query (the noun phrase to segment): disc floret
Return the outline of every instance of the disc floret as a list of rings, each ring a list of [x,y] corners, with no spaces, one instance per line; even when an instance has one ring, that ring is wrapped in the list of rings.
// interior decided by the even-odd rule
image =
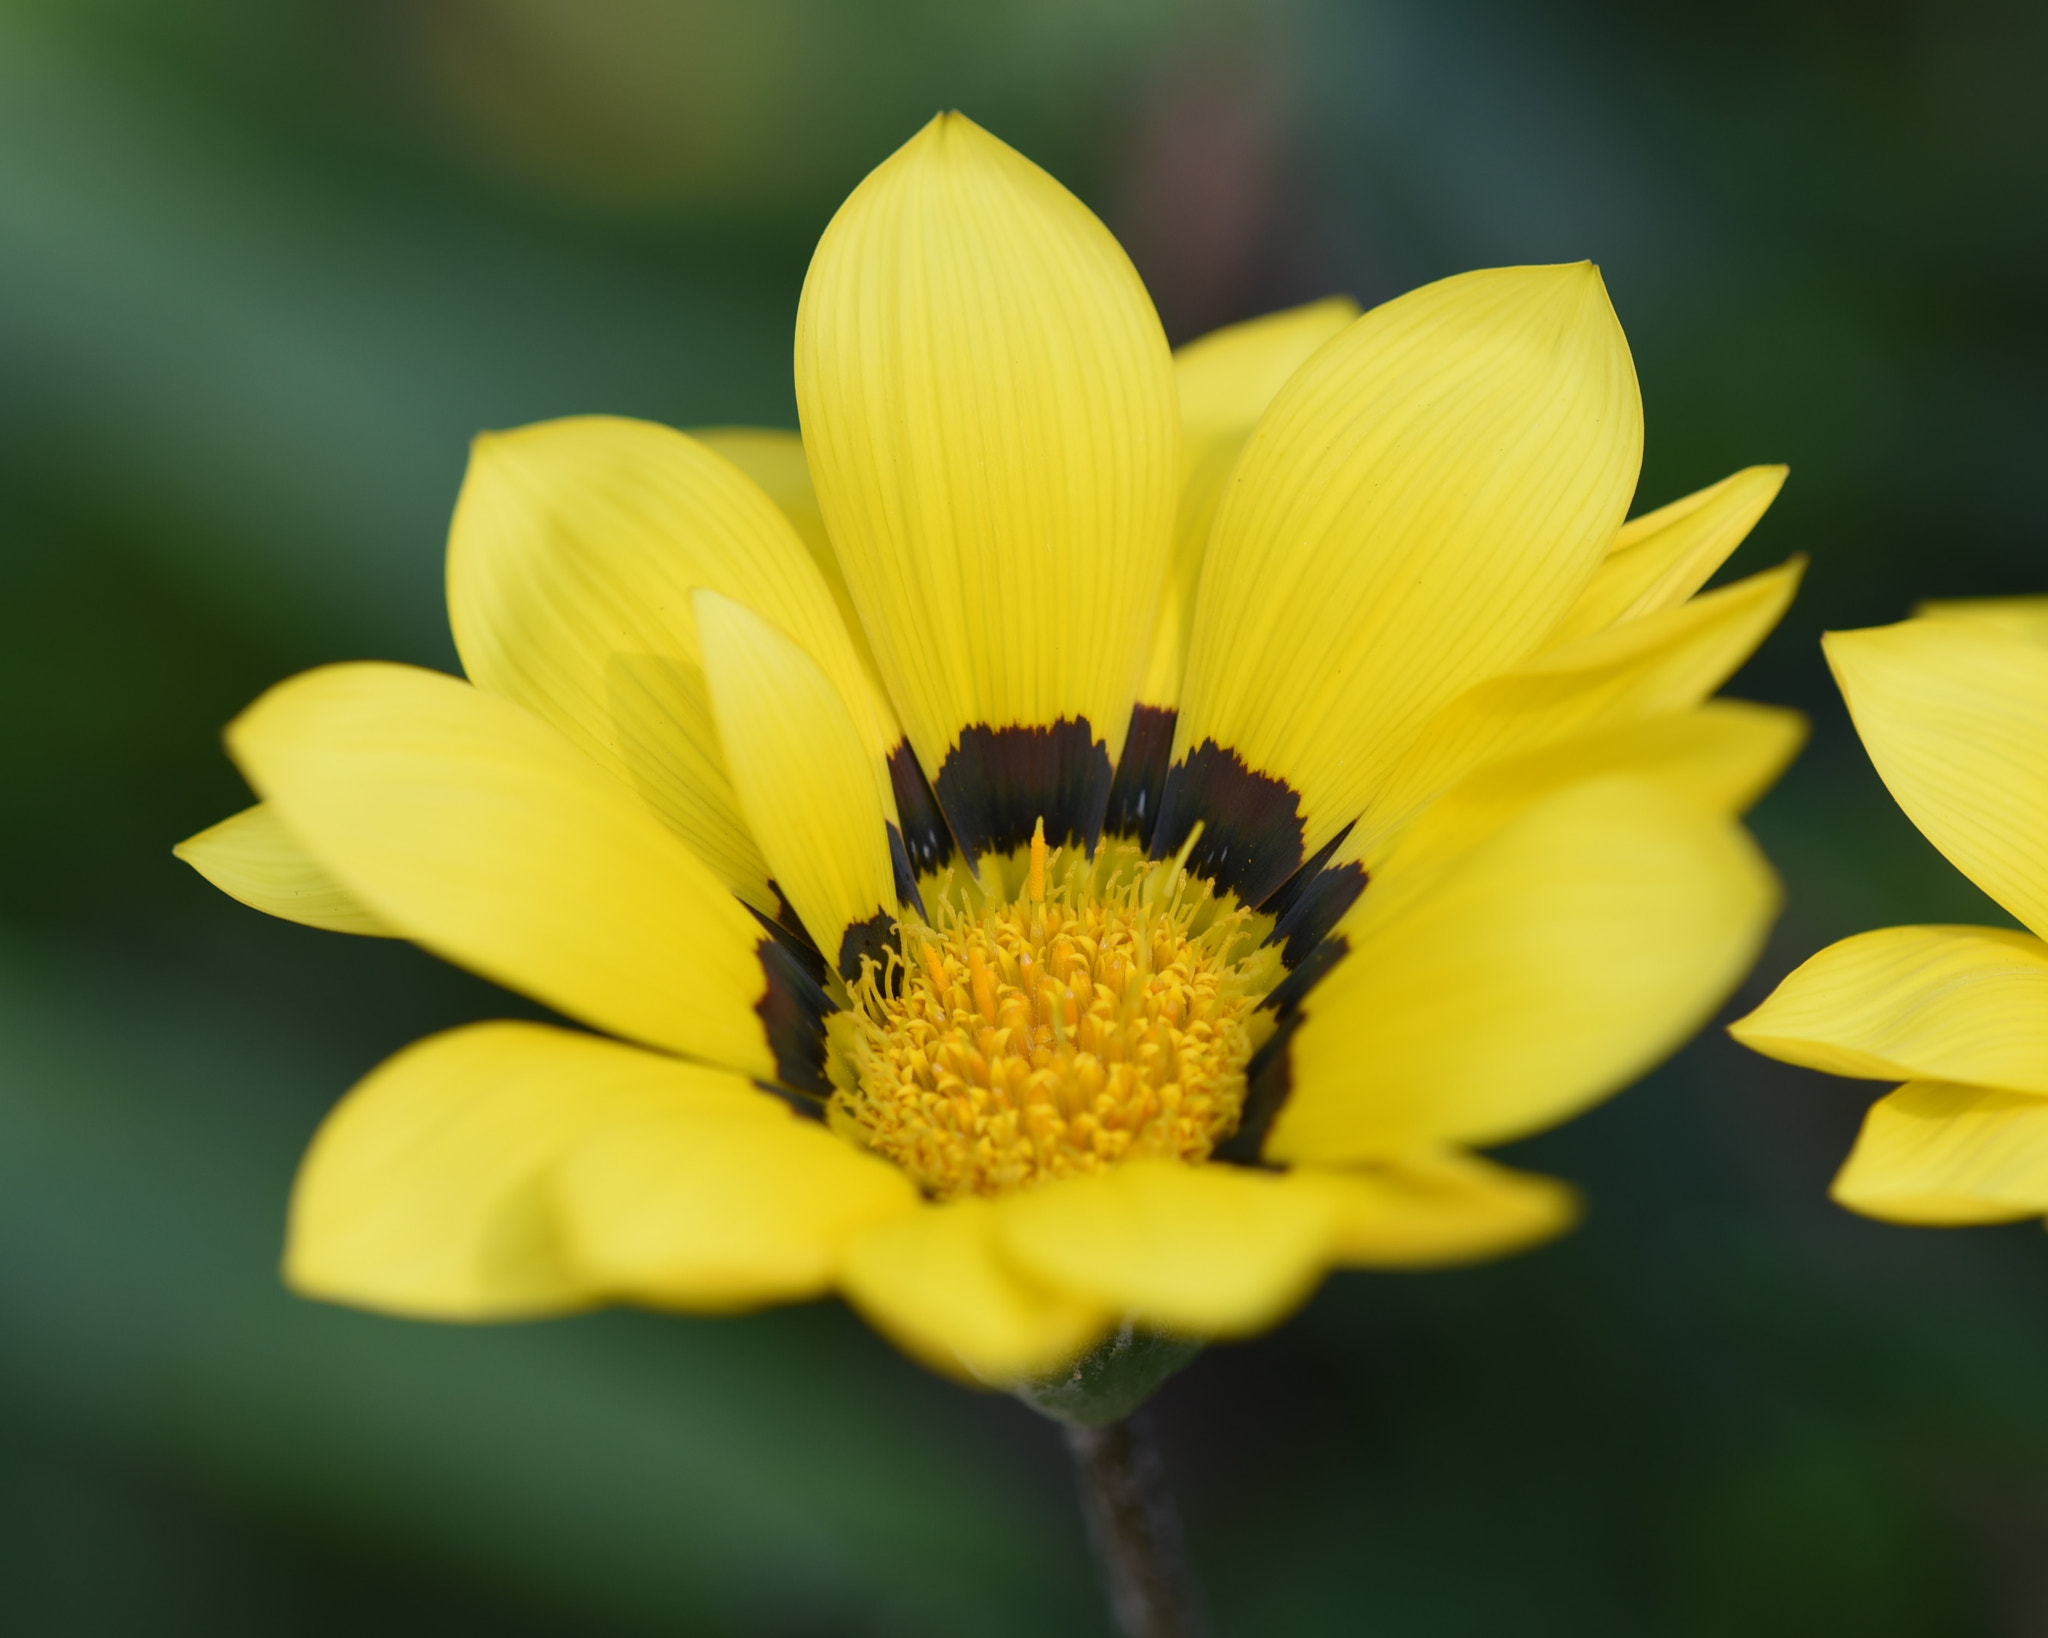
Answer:
[[[1047,850],[1041,823],[1030,847],[1013,861],[984,866],[984,887],[960,878],[940,884],[931,921],[906,913],[884,967],[867,966],[837,1039],[831,1121],[839,1131],[897,1163],[935,1198],[995,1194],[1145,1156],[1200,1162],[1235,1128],[1244,1099],[1246,1063],[1271,1022],[1255,1009],[1279,974],[1275,951],[1258,947],[1262,926],[1241,908],[1225,908],[1177,862],[1152,864],[1129,842],[1105,842],[1091,858],[1073,849]]]

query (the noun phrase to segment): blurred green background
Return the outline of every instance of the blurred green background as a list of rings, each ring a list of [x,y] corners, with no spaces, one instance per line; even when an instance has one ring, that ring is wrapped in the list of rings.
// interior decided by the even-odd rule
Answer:
[[[1828,938],[1895,921],[2004,919],[1917,838],[1870,774],[1818,662],[1819,630],[1899,618],[1918,597],[2048,590],[2041,478],[2048,428],[2048,11],[1969,0],[1644,6],[1611,0],[1024,0],[187,0],[0,0],[0,1351],[0,1626],[10,1633],[1083,1634],[1104,1630],[1058,1441],[1024,1410],[923,1376],[832,1304],[716,1324],[628,1313],[503,1329],[431,1329],[297,1303],[273,1272],[295,1157],[349,1082],[416,1035],[519,1005],[407,948],[313,933],[241,910],[170,859],[169,844],[243,803],[218,728],[269,681],[328,658],[382,656],[453,668],[439,592],[443,533],[472,431],[577,411],[793,425],[789,329],[810,245],[842,193],[939,106],[961,106],[1077,188],[1130,247],[1174,336],[1340,288],[1369,301],[1478,264],[1597,258],[1634,346],[1650,427],[1640,504],[1658,504],[1754,460],[1789,460],[1794,477],[1734,569],[1812,554],[1807,591],[1734,692],[1806,707],[1816,742],[1753,822],[1790,884],[1789,909],[1747,999]],[[1157,1401],[1164,1437],[1223,1629],[1237,1634],[2048,1633],[2048,1244],[2038,1228],[1908,1232],[1850,1218],[1822,1194],[1874,1090],[1765,1064],[1711,1033],[1638,1089],[1514,1156],[1581,1182],[1592,1214],[1571,1241],[1499,1267],[1427,1277],[1340,1277],[1276,1336],[1208,1353]]]

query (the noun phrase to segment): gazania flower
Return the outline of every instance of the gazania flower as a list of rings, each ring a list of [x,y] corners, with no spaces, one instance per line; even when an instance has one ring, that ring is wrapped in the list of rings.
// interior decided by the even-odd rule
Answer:
[[[1864,746],[1893,797],[1929,842],[2026,927],[1903,926],[1862,933],[1828,947],[1795,970],[1757,1010],[1731,1027],[1738,1040],[1768,1056],[1841,1075],[1904,1082],[1870,1109],[1851,1155],[1833,1184],[1832,1198],[1860,1213],[1900,1223],[1958,1225],[2048,1215],[2048,942],[2048,722],[2048,598],[1930,604],[1903,624],[1827,635],[1824,649]]]
[[[1570,1191],[1472,1153],[1558,1122],[1626,1083],[1698,1027],[1749,966],[1776,899],[1772,878],[1733,816],[1775,776],[1801,734],[1791,714],[1706,698],[1773,625],[1794,589],[1796,565],[1695,595],[1772,499],[1783,472],[1758,467],[1624,526],[1642,443],[1638,390],[1623,335],[1591,265],[1491,270],[1442,281],[1363,314],[1334,300],[1237,327],[1170,354],[1141,281],[1104,227],[1048,175],[956,114],[933,121],[854,192],[819,243],[797,317],[800,436],[575,419],[479,439],[452,524],[447,586],[466,681],[395,665],[336,665],[282,683],[233,724],[228,744],[262,802],[183,845],[188,861],[246,903],[319,926],[413,939],[598,1033],[520,1021],[461,1028],[404,1050],[347,1095],[311,1146],[293,1199],[286,1273],[301,1292],[401,1313],[461,1319],[538,1314],[615,1300],[715,1311],[842,1293],[894,1339],[940,1368],[1008,1383],[1056,1372],[1120,1326],[1196,1340],[1269,1326],[1335,1266],[1418,1266],[1501,1254],[1558,1232],[1574,1214]]]

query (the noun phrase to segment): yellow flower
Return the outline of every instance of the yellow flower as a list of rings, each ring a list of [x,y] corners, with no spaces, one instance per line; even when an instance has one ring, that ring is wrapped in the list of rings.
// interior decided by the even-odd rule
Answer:
[[[1591,265],[1493,270],[1445,280],[1366,313],[1332,300],[1232,328],[1171,354],[1138,276],[1105,228],[1052,178],[957,114],[935,119],[850,196],[818,246],[798,312],[795,382],[804,433],[676,431],[612,418],[561,421],[479,439],[452,526],[447,583],[465,681],[393,665],[337,665],[281,684],[231,726],[228,743],[262,803],[184,844],[182,856],[237,898],[312,925],[409,938],[616,1039],[523,1022],[461,1028],[397,1054],[344,1099],[310,1148],[293,1200],[286,1274],[306,1294],[449,1319],[541,1314],[614,1299],[710,1311],[843,1293],[892,1338],[941,1369],[1007,1382],[1056,1369],[1122,1324],[1198,1339],[1269,1326],[1335,1266],[1425,1266],[1505,1253],[1566,1227],[1572,1194],[1469,1152],[1552,1125],[1620,1087],[1693,1032],[1751,964],[1776,886],[1735,818],[1797,748],[1795,715],[1706,698],[1777,620],[1797,564],[1694,596],[1771,501],[1783,470],[1756,467],[1623,527],[1640,460],[1641,411],[1627,346]]]
[[[1828,634],[1823,647],[1864,746],[1895,800],[1929,841],[2030,931],[1964,926],[1903,926],[1863,933],[1826,948],[1788,976],[1760,1008],[1731,1027],[1737,1038],[1761,1054],[1846,1076],[1905,1082],[1873,1106],[1830,1194],[1856,1212],[1900,1223],[1951,1225],[2005,1221],[2048,1214],[2048,942],[2048,831],[2048,598],[1924,604],[1917,617],[1892,626]]]

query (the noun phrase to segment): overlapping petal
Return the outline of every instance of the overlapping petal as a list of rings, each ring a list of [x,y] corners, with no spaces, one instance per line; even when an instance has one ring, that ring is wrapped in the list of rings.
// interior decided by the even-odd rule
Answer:
[[[1344,1207],[1332,1192],[1297,1177],[1223,1166],[1140,1160],[1017,1195],[1004,1202],[1000,1221],[1001,1247],[1012,1260],[1050,1286],[1092,1299],[1110,1310],[1169,1333],[1208,1337],[1248,1334],[1275,1322],[1307,1296],[1328,1262]]]
[[[818,947],[848,981],[859,978],[862,953],[877,956],[898,908],[897,869],[888,839],[896,817],[885,770],[861,737],[835,685],[802,650],[756,614],[710,590],[693,593],[706,676],[727,762],[744,811],[779,888]]]
[[[1776,881],[1741,828],[1640,781],[1613,778],[1576,786],[1540,804],[1440,872],[1419,872],[1367,895],[1339,926],[1350,951],[1307,997],[1286,1049],[1291,1091],[1264,1145],[1269,1159],[1327,1164],[1394,1154],[1436,1142],[1486,1144],[1540,1130],[1627,1084],[1698,1029],[1751,964],[1777,903]]]
[[[1628,522],[1617,534],[1612,550],[1582,594],[1547,641],[1553,646],[1680,604],[1695,593],[1743,541],[1781,490],[1789,469],[1778,465],[1747,467],[1716,484]]]
[[[1835,1201],[1863,1214],[1898,1223],[1943,1226],[2009,1221],[2048,1213],[2048,1099],[2029,1094],[1922,1080],[1902,1086],[1870,1108],[1854,1149],[1830,1190]]]
[[[325,930],[380,937],[400,937],[302,846],[268,804],[256,804],[179,843],[173,853],[230,897],[269,914]]]
[[[2048,1093],[2048,944],[2029,934],[2002,929],[1955,926],[1905,926],[1859,934],[1825,949],[1797,968],[1757,1010],[1729,1027],[1743,1044],[1775,1058],[1840,1075],[1897,1080],[1917,1078]]]
[[[689,593],[705,586],[755,609],[806,651],[838,686],[878,759],[894,744],[893,724],[883,719],[824,575],[783,514],[739,469],[687,435],[648,422],[581,416],[478,439],[451,529],[448,565],[450,619],[465,669],[478,686],[527,707],[638,792],[733,891],[765,913],[776,909],[762,860],[731,788],[706,695]]]
[[[1211,823],[1195,862],[1255,903],[1358,814],[1393,758],[1454,695],[1536,649],[1583,589],[1610,545],[1637,479],[1642,423],[1633,366],[1597,271],[1583,265],[1473,272],[1426,287],[1368,312],[1289,380],[1261,421],[1219,509],[1201,580],[1158,849],[1175,849],[1198,819]],[[1257,863],[1219,864],[1213,781],[1237,776],[1177,766],[1207,742],[1299,797],[1300,842]]]
[[[1304,1169],[1301,1175],[1336,1193],[1342,1208],[1332,1261],[1345,1266],[1388,1268],[1442,1267],[1488,1259],[1528,1249],[1570,1229],[1581,1209],[1576,1191],[1556,1180],[1516,1171],[1456,1150],[1410,1152],[1368,1169]]]
[[[1870,758],[1900,807],[1947,858],[2036,934],[2048,927],[2048,699],[2048,649],[1982,620],[1917,619],[1886,627],[1828,634],[1823,643],[1828,659]]]
[[[271,689],[229,727],[229,747],[252,784],[314,856],[384,923],[450,959],[611,1032],[762,1076],[777,1074],[777,1058],[758,1007],[767,993],[759,925],[706,867],[633,794],[521,707],[452,678],[395,664],[354,664],[314,670]]]
[[[729,1073],[535,1023],[492,1023],[460,1029],[415,1043],[372,1072],[330,1113],[306,1154],[293,1194],[284,1272],[306,1294],[399,1313],[454,1319],[508,1318],[585,1306],[606,1294],[604,1283],[578,1264],[565,1242],[552,1183],[559,1162],[608,1124],[655,1115],[676,1121],[699,1116],[718,1129],[739,1121],[770,1132],[791,1126],[789,1110]]]
[[[1112,1326],[1112,1312],[1099,1302],[1034,1278],[1004,1254],[999,1241],[1000,1205],[971,1196],[891,1219],[861,1235],[850,1245],[839,1277],[845,1294],[877,1327],[935,1369],[992,1383],[1012,1382],[1048,1373],[1073,1359]]]

